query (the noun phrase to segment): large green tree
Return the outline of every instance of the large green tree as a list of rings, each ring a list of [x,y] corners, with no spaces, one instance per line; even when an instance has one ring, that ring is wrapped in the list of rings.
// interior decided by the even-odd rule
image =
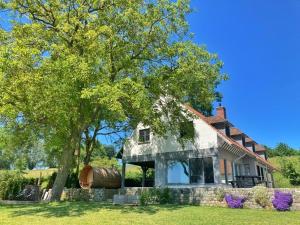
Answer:
[[[22,129],[40,135],[47,145],[56,150],[60,160],[60,168],[54,184],[51,200],[59,200],[69,171],[74,165],[75,158],[74,154],[80,147],[85,130],[97,129],[99,134],[110,135],[109,130],[128,131],[141,122],[150,126],[159,136],[169,131],[175,132],[183,120],[181,103],[191,103],[204,111],[211,109],[211,104],[216,98],[216,87],[225,77],[219,72],[222,65],[215,55],[194,43],[189,32],[186,17],[190,11],[189,0],[137,0],[133,1],[123,0],[10,0],[2,0],[0,8],[14,13],[11,30],[0,29],[0,113],[2,126]]]

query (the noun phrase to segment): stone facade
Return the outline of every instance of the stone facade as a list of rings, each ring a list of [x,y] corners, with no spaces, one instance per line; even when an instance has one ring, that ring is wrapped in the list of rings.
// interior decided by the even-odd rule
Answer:
[[[227,206],[224,200],[221,200],[218,193],[222,192],[236,196],[241,196],[246,197],[245,208],[263,208],[258,204],[256,203],[254,197],[253,197],[255,189],[253,188],[230,188],[208,187],[199,188],[198,186],[194,188],[170,188],[171,195],[173,200],[174,204],[190,204],[197,205],[216,206],[225,207]],[[88,190],[80,189],[68,189],[64,190],[63,197],[64,200],[73,201],[88,201],[107,202],[111,202],[114,196],[114,195],[118,195],[139,196],[143,190],[149,190],[149,188],[132,187],[134,188],[114,189],[92,189]],[[292,193],[294,202],[293,203],[292,210],[300,210],[300,189],[284,188],[278,189],[268,188],[267,190],[270,204],[270,208],[272,208],[272,200],[274,195],[274,191],[277,190],[284,192],[288,192]]]

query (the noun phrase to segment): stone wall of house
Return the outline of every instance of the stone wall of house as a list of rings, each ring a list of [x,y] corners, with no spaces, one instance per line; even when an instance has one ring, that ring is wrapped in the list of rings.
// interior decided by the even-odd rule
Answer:
[[[207,188],[200,187],[196,188],[170,188],[171,195],[174,203],[177,204],[190,204],[197,205],[220,206],[226,206],[224,199],[223,201],[219,199],[220,194],[219,193],[223,192],[227,194],[231,194],[235,196],[240,196],[246,197],[245,208],[261,208],[261,206],[256,203],[254,197],[253,197],[255,189],[253,188],[225,188],[209,187]],[[72,201],[88,201],[107,202],[111,202],[113,196],[117,194],[128,195],[140,195],[143,190],[147,190],[151,188],[145,188],[131,187],[133,188],[115,189],[92,189],[88,190],[80,189],[65,189],[63,194],[62,199]],[[294,202],[293,203],[292,210],[300,210],[300,189],[290,189],[292,188],[276,189],[269,188],[267,189],[270,205],[271,208],[271,204],[274,194],[274,190],[279,190],[283,192],[288,192],[292,193]]]

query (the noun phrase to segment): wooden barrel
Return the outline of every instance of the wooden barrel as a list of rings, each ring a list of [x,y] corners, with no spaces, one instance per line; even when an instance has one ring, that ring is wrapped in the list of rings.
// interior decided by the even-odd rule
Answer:
[[[119,188],[121,187],[121,176],[118,170],[114,168],[93,168],[92,166],[88,165],[84,167],[80,173],[79,179],[80,185],[83,189],[96,188],[106,188],[110,189]]]

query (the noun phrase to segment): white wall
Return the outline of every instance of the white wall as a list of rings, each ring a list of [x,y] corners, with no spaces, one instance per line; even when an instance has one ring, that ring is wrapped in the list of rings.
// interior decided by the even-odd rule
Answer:
[[[140,144],[138,142],[138,138],[139,130],[145,128],[140,124],[137,128],[133,133],[131,138],[129,138],[124,146],[124,155],[127,156],[141,155],[150,154],[154,155],[157,153],[170,152],[188,150],[202,149],[215,148],[217,147],[217,132],[212,127],[199,118],[193,120],[195,131],[195,136],[194,143],[186,143],[184,150],[181,145],[175,140],[178,139],[174,136],[169,136],[165,139],[166,138],[155,136],[152,132],[150,135],[150,143]]]

